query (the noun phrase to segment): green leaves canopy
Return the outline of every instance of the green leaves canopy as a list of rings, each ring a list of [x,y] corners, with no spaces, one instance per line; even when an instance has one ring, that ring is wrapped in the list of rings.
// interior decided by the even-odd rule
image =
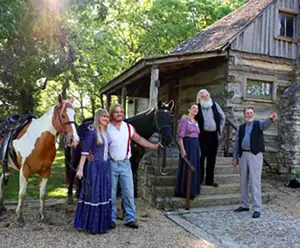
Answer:
[[[30,111],[37,114],[44,111],[56,100],[51,87],[42,94],[35,81],[43,76],[54,81],[49,83],[66,94],[78,100],[80,110],[80,119],[92,114],[100,103],[99,89],[142,57],[152,55],[165,54],[169,52],[182,41],[199,32],[206,27],[243,4],[244,0],[107,0],[77,0],[68,5],[68,1],[62,2],[57,0],[49,1],[2,0],[0,4],[0,58],[2,62],[0,66],[0,105],[1,109],[0,118],[14,111],[22,113]]]

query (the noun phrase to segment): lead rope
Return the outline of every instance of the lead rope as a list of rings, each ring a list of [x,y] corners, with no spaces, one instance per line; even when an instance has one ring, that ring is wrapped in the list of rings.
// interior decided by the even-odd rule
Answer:
[[[77,169],[74,169],[72,165],[73,163],[73,148],[69,148],[71,149],[70,153],[71,161],[67,161],[67,164],[70,169],[74,172],[75,172],[75,176],[73,177],[76,177]],[[81,179],[78,179],[83,181],[87,184],[87,185],[89,189],[93,189],[92,188],[89,182],[84,175],[83,175]],[[90,193],[85,193],[83,188],[83,184],[82,186],[81,184],[80,195],[82,191],[83,195],[87,196],[89,199]]]

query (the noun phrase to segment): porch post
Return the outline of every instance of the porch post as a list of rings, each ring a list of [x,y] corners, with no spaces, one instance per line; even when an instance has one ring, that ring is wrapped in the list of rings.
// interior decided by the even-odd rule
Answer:
[[[101,104],[101,108],[104,108],[104,95],[102,93],[100,98]]]
[[[127,112],[126,107],[126,101],[127,93],[127,89],[125,85],[123,85],[121,95],[121,105],[123,106],[124,110],[124,114],[126,117],[126,110]]]
[[[153,108],[153,107],[157,106],[158,100],[158,96],[159,78],[159,68],[158,70],[157,66],[153,66],[151,70],[151,78],[149,96],[149,108]]]
[[[108,111],[111,105],[111,96],[112,95],[108,94],[106,96],[106,108]]]

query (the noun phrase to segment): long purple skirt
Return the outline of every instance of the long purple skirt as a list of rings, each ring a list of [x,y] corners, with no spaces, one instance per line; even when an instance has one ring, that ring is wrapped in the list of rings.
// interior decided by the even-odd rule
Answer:
[[[111,218],[111,170],[108,161],[95,160],[88,163],[87,167],[84,171],[84,178],[82,182],[82,187],[79,198],[78,202],[77,209],[74,221],[74,228],[81,230],[85,230],[92,233],[103,233],[107,232],[110,227],[112,223]]]
[[[192,174],[192,178],[190,195],[191,199],[200,194],[200,151],[199,142],[198,138],[186,137],[183,140],[184,147],[187,154],[187,157],[190,162],[194,165],[195,169],[195,170]],[[182,197],[186,197],[187,172],[188,167],[185,161],[181,158],[181,154],[179,154],[179,165],[178,169],[176,186],[175,191],[175,196]]]

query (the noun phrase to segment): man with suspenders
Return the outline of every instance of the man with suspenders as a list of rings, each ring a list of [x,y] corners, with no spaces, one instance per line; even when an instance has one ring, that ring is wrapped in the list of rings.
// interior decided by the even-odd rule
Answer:
[[[109,136],[110,142],[109,150],[112,178],[112,219],[113,223],[112,228],[116,228],[116,198],[118,181],[120,180],[121,193],[123,205],[125,212],[125,226],[132,228],[138,228],[136,221],[136,214],[134,200],[134,188],[132,172],[130,162],[129,160],[131,156],[130,140],[132,140],[143,147],[153,149],[158,149],[162,144],[152,144],[140,136],[131,125],[124,122],[124,110],[121,104],[116,104],[111,106],[110,110],[109,110],[111,121],[108,125],[107,131]]]

